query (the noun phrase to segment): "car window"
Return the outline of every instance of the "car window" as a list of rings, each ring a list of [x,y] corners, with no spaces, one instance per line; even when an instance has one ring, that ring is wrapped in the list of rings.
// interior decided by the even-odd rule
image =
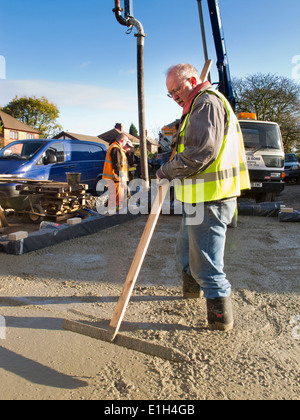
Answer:
[[[81,161],[90,160],[90,152],[89,145],[87,142],[86,144],[82,143],[75,143],[75,142],[71,144],[72,154],[71,160],[74,161]]]
[[[97,145],[90,145],[91,160],[101,160],[105,159],[106,152],[105,152],[101,146]]]
[[[285,157],[285,161],[288,162],[297,162],[298,160],[297,161],[297,156],[294,154],[286,154]]]
[[[45,165],[57,163],[61,163],[65,162],[65,154],[64,147],[63,143],[52,143],[47,149],[39,160],[37,164],[40,165]]]

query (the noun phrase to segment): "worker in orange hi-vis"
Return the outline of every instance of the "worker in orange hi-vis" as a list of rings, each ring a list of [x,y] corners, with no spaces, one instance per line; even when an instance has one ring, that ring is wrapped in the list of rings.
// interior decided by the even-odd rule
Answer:
[[[124,149],[127,144],[132,147],[132,144],[124,132],[117,135],[115,141],[110,146],[107,153],[104,165],[103,174],[102,178],[107,184],[109,191],[108,211],[115,209],[119,209],[124,206],[127,195],[128,169],[126,154]]]

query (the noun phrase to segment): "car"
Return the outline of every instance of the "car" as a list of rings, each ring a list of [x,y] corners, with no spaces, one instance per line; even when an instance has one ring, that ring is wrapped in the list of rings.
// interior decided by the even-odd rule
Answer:
[[[33,139],[28,140],[21,140],[12,142],[0,151],[0,174],[6,178],[13,177],[28,178],[36,180],[52,180],[58,182],[67,182],[67,173],[81,173],[80,183],[88,185],[90,191],[95,190],[97,183],[102,176],[104,163],[107,150],[104,144],[95,142],[75,140]],[[0,184],[0,196],[9,197],[18,195],[15,184],[6,182]]]
[[[285,156],[285,162],[284,166],[285,178],[287,181],[294,180],[299,184],[300,184],[300,165],[296,154],[294,153],[286,153]]]

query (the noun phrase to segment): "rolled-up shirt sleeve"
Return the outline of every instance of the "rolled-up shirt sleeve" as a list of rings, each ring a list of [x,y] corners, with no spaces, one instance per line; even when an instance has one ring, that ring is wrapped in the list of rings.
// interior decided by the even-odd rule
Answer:
[[[186,128],[184,144],[185,148],[183,152],[176,155],[172,161],[164,164],[162,170],[165,176],[170,180],[177,178],[182,179],[191,176],[208,168],[216,159],[220,151],[223,141],[225,132],[225,128],[227,124],[227,113],[223,104],[219,98],[210,94],[205,93],[196,100],[192,113],[190,115]]]

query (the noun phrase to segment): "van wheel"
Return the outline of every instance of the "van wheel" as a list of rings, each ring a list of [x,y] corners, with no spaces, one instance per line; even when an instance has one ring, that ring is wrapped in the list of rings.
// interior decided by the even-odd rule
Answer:
[[[91,192],[91,194],[95,197],[97,197],[101,195],[102,193],[103,195],[103,190],[100,194],[97,190],[97,188],[98,182],[102,180],[102,177],[98,178],[97,178],[96,182]]]
[[[32,206],[33,208],[34,213],[38,213],[40,214],[27,213],[27,218],[30,223],[38,224],[44,219],[45,215],[44,211],[41,205],[36,204]]]

